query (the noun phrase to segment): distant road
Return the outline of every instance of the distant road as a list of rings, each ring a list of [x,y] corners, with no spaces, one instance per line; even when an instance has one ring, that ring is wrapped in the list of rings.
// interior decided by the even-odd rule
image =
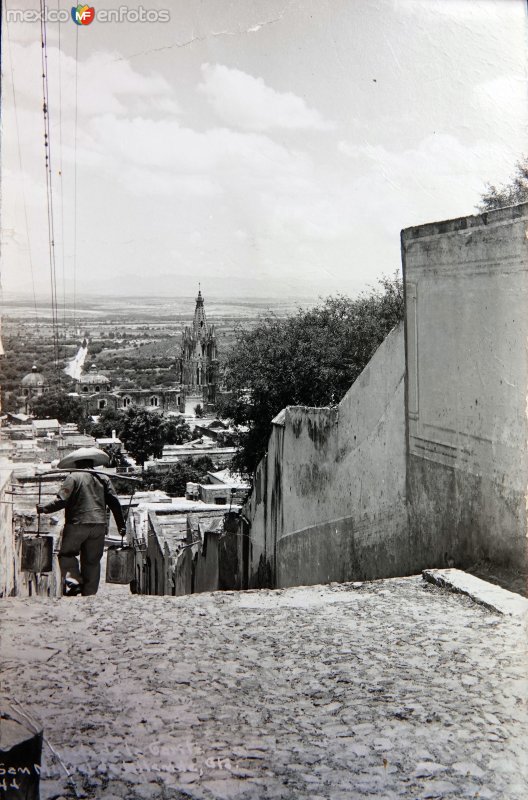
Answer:
[[[73,359],[68,364],[64,371],[68,375],[75,380],[79,380],[82,373],[84,362],[88,353],[88,347],[89,341],[85,339],[85,345],[81,345],[81,346]]]

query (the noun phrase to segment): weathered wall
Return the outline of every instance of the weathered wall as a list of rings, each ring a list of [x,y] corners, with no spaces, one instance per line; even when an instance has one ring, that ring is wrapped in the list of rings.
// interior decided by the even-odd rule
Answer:
[[[414,567],[440,566],[452,560],[459,566],[464,567],[481,558],[518,566],[525,558],[527,526],[526,503],[528,476],[527,427],[528,347],[528,203],[479,216],[411,228],[402,232],[402,251],[406,296],[407,396],[408,435],[408,490]]]
[[[45,597],[56,597],[61,595],[61,583],[60,570],[56,554],[62,525],[63,512],[41,516],[39,528],[35,507],[38,497],[37,483],[34,478],[16,477],[16,465],[5,461],[0,468],[0,548],[0,596],[31,597],[35,595]],[[22,571],[24,540],[36,534],[39,529],[41,534],[53,537],[52,570],[48,573],[35,573]],[[53,498],[61,482],[42,480],[42,501],[47,502]]]
[[[283,451],[284,429],[283,419],[286,413],[282,412],[273,423],[272,431],[268,444],[268,451],[259,464],[255,473],[252,493],[243,509],[240,535],[250,537],[249,556],[249,587],[254,588],[270,588],[275,585],[277,532],[281,529],[280,513],[277,517],[277,498],[282,498],[281,467]]]
[[[7,462],[0,462],[0,597],[14,596],[16,588],[16,575],[17,571],[16,560],[16,548],[12,517],[12,496],[10,492],[12,473],[12,466]]]
[[[204,534],[202,545],[198,550],[195,562],[194,583],[194,592],[199,593],[203,592],[214,591],[219,588],[219,533],[206,531]]]
[[[275,419],[267,454],[256,473],[254,491],[243,512],[251,522],[251,585],[263,585],[258,573],[271,576],[272,583],[279,586],[380,577],[406,573],[409,563],[406,507],[404,389],[404,337],[402,325],[390,334],[336,409],[289,407]]]
[[[187,547],[179,553],[175,559],[174,570],[175,595],[179,596],[193,593],[194,565],[194,557],[193,550],[198,550],[198,544],[192,547]]]
[[[166,592],[167,572],[170,557],[163,544],[163,537],[154,512],[148,512],[148,536],[147,547],[145,555],[147,584],[141,588],[142,593],[157,595],[163,595],[170,592]]]

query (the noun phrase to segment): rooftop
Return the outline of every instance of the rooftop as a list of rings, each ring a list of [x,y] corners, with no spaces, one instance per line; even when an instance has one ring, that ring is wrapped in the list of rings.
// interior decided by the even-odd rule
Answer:
[[[92,364],[89,372],[82,374],[79,379],[79,383],[84,384],[92,385],[93,384],[109,384],[110,380],[102,374],[97,372],[97,368],[95,364]]]
[[[44,385],[44,378],[42,374],[38,372],[37,367],[33,365],[32,371],[23,377],[21,383],[24,386],[40,386]]]

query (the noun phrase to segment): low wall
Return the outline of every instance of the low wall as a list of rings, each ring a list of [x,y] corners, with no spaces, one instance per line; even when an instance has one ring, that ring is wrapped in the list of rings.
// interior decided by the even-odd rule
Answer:
[[[275,419],[267,454],[257,469],[252,496],[243,511],[251,526],[251,586],[264,585],[266,581],[279,587],[324,582],[374,578],[407,573],[410,563],[406,500],[406,466],[404,400],[404,343],[403,326],[399,326],[387,338],[337,408],[288,407]]]

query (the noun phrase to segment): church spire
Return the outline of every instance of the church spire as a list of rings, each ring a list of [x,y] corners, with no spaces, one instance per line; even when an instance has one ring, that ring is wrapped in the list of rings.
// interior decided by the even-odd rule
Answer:
[[[204,306],[204,300],[201,291],[201,285],[199,284],[198,296],[196,298],[196,304],[193,323],[193,329],[200,337],[205,335],[208,329]]]

